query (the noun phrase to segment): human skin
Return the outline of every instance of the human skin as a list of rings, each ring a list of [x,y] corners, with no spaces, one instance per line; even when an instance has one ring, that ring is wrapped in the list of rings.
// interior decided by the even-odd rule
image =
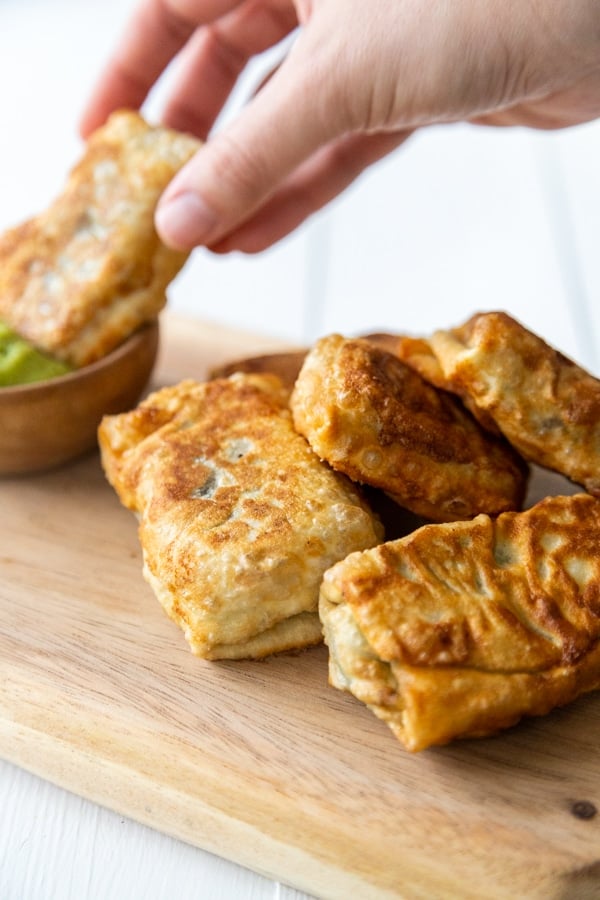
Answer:
[[[368,166],[399,147],[415,129],[435,124],[465,121],[481,124],[560,128],[600,117],[600,5],[597,0],[322,0],[142,0],[92,93],[80,124],[85,137],[119,107],[139,108],[172,59],[180,57],[179,74],[164,108],[163,121],[208,140],[195,157],[179,172],[163,194],[156,213],[156,227],[167,245],[186,250],[202,244],[217,252],[258,252],[280,239],[341,192]],[[211,136],[211,128],[244,67],[250,59],[298,29],[286,58],[232,122]]]

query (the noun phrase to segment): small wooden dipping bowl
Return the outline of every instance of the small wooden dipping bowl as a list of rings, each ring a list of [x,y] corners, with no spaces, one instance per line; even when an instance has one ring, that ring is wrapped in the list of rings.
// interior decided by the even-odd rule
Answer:
[[[52,468],[72,460],[97,446],[97,429],[103,415],[122,412],[135,406],[148,382],[157,357],[159,338],[159,324],[155,321],[143,327],[105,357],[85,367],[55,378],[20,386],[0,387],[0,476],[35,472]]]

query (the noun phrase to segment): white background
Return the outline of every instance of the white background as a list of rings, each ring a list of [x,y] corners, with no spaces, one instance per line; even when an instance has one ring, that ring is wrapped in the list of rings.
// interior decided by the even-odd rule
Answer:
[[[198,250],[172,287],[168,304],[174,310],[298,342],[307,342],[324,333],[390,330],[418,334],[459,323],[478,310],[504,309],[599,375],[600,318],[596,304],[600,286],[600,258],[597,247],[600,230],[600,123],[551,134],[457,126],[433,129],[421,134],[365,176],[339,200],[269,252],[253,257],[234,255],[223,258]],[[303,895],[126,820],[57,789],[9,765],[0,762],[0,897],[4,900],[161,900],[165,898],[280,898],[290,900]],[[81,152],[76,122],[92,83],[131,9],[132,0],[0,0],[0,231],[40,211],[60,189],[67,171]],[[147,105],[149,118],[158,118],[164,85]],[[229,116],[243,100],[243,89],[232,99]],[[246,88],[260,75],[260,68],[243,82]]]

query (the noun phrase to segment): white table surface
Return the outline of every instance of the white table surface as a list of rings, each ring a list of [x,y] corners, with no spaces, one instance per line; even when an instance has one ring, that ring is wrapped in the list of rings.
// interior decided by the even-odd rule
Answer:
[[[477,309],[504,308],[594,371],[600,372],[598,294],[600,290],[600,256],[596,250],[600,225],[600,126],[594,124],[555,135],[454,127],[419,135],[405,149],[378,167],[320,216],[269,252],[256,257],[213,258],[204,251],[197,252],[171,290],[171,308],[300,342],[329,331],[402,330],[417,333],[458,323]],[[125,819],[0,761],[0,900],[161,900],[165,898],[299,899],[307,896]],[[43,208],[60,187],[66,171],[80,151],[75,122],[91,84],[132,5],[132,0],[0,0],[0,77],[3,121],[0,130],[0,228],[8,227]],[[147,107],[150,115],[160,109],[160,89]]]

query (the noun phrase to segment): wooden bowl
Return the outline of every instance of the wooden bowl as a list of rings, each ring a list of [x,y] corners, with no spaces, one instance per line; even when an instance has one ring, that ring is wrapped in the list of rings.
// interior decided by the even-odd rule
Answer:
[[[135,406],[149,380],[158,353],[159,331],[158,321],[154,321],[141,329],[104,358],[90,365],[56,378],[21,386],[0,387],[0,475],[22,474],[49,469],[72,460],[97,446],[97,429],[103,414],[123,412]]]

